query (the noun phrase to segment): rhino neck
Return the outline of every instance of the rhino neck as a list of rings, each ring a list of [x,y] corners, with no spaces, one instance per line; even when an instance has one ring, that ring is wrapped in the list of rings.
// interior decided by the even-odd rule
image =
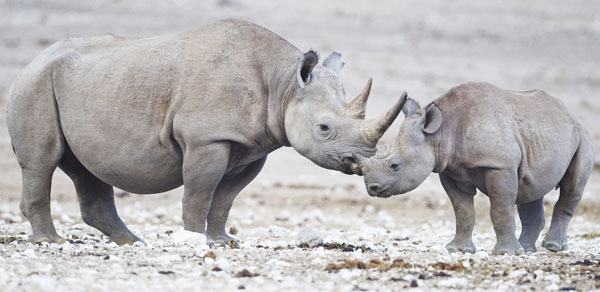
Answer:
[[[439,130],[435,133],[427,136],[426,140],[432,150],[434,155],[435,161],[433,172],[438,173],[442,172],[451,164],[452,160],[452,156],[454,144],[453,133],[452,129],[448,125],[447,123],[443,122]]]
[[[286,134],[285,125],[285,114],[289,105],[296,93],[296,86],[297,86],[294,66],[279,66],[283,63],[295,64],[298,57],[295,53],[294,56],[278,64],[270,64],[273,66],[266,66],[264,74],[268,100],[267,104],[266,131],[267,136],[275,142],[282,146],[289,147],[291,146]]]

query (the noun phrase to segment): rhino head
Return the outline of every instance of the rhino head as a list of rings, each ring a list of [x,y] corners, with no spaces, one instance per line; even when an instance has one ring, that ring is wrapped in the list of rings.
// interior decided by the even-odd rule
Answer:
[[[339,73],[344,64],[340,59],[340,55],[334,52],[324,61],[322,65],[318,64],[318,57],[315,52],[309,51],[298,61],[295,78],[297,83],[294,94],[285,112],[285,130],[290,145],[298,152],[320,166],[350,174],[360,172],[353,172],[350,166],[355,162],[352,153],[356,153],[369,157],[375,153],[375,148],[378,141],[400,112],[406,99],[406,93],[385,113],[375,119],[365,120],[365,109],[373,81],[369,80],[362,92],[348,103],[344,103],[345,92],[339,77]]]
[[[369,159],[359,154],[354,155],[355,163],[350,166],[354,168],[360,168],[363,174],[366,187],[369,195],[379,197],[389,197],[393,195],[406,193],[418,187],[436,167],[435,146],[430,137],[438,132],[442,124],[442,114],[439,108],[433,103],[423,110],[414,100],[408,99],[404,106],[403,111],[406,117],[401,125],[398,136],[392,144],[379,146],[375,155]]]

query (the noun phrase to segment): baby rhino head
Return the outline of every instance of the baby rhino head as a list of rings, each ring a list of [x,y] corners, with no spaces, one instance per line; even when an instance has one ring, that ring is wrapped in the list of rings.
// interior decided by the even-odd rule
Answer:
[[[401,125],[399,133],[393,144],[378,147],[375,155],[371,158],[366,158],[354,153],[355,164],[350,166],[355,172],[362,171],[365,183],[369,195],[386,198],[393,195],[406,193],[414,189],[422,183],[435,168],[435,155],[433,147],[429,141],[429,137],[438,131],[442,123],[442,113],[435,104],[430,104],[424,111],[413,99],[408,99],[402,110],[406,117]]]

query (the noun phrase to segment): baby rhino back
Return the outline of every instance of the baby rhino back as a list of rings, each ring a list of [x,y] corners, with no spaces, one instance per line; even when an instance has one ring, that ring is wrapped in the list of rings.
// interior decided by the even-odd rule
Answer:
[[[515,169],[518,175],[519,183],[517,203],[536,200],[556,187],[565,173],[578,147],[582,130],[578,122],[569,114],[564,105],[557,99],[540,90],[522,91],[512,91],[501,89],[486,83],[468,83],[452,89],[435,102],[444,114],[444,119],[455,128],[455,158],[460,164],[469,168],[483,168]]]

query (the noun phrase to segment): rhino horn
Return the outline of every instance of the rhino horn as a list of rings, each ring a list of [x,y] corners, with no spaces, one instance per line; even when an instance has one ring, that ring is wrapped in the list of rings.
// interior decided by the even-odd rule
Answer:
[[[382,137],[385,132],[391,125],[402,109],[407,99],[407,94],[408,93],[404,92],[395,104],[385,113],[376,118],[369,120],[363,122],[363,132],[367,141],[373,144],[376,144],[378,140]]]
[[[371,90],[372,82],[372,78],[369,78],[368,82],[362,92],[346,105],[345,109],[345,113],[347,117],[358,119],[365,119],[366,104]]]

